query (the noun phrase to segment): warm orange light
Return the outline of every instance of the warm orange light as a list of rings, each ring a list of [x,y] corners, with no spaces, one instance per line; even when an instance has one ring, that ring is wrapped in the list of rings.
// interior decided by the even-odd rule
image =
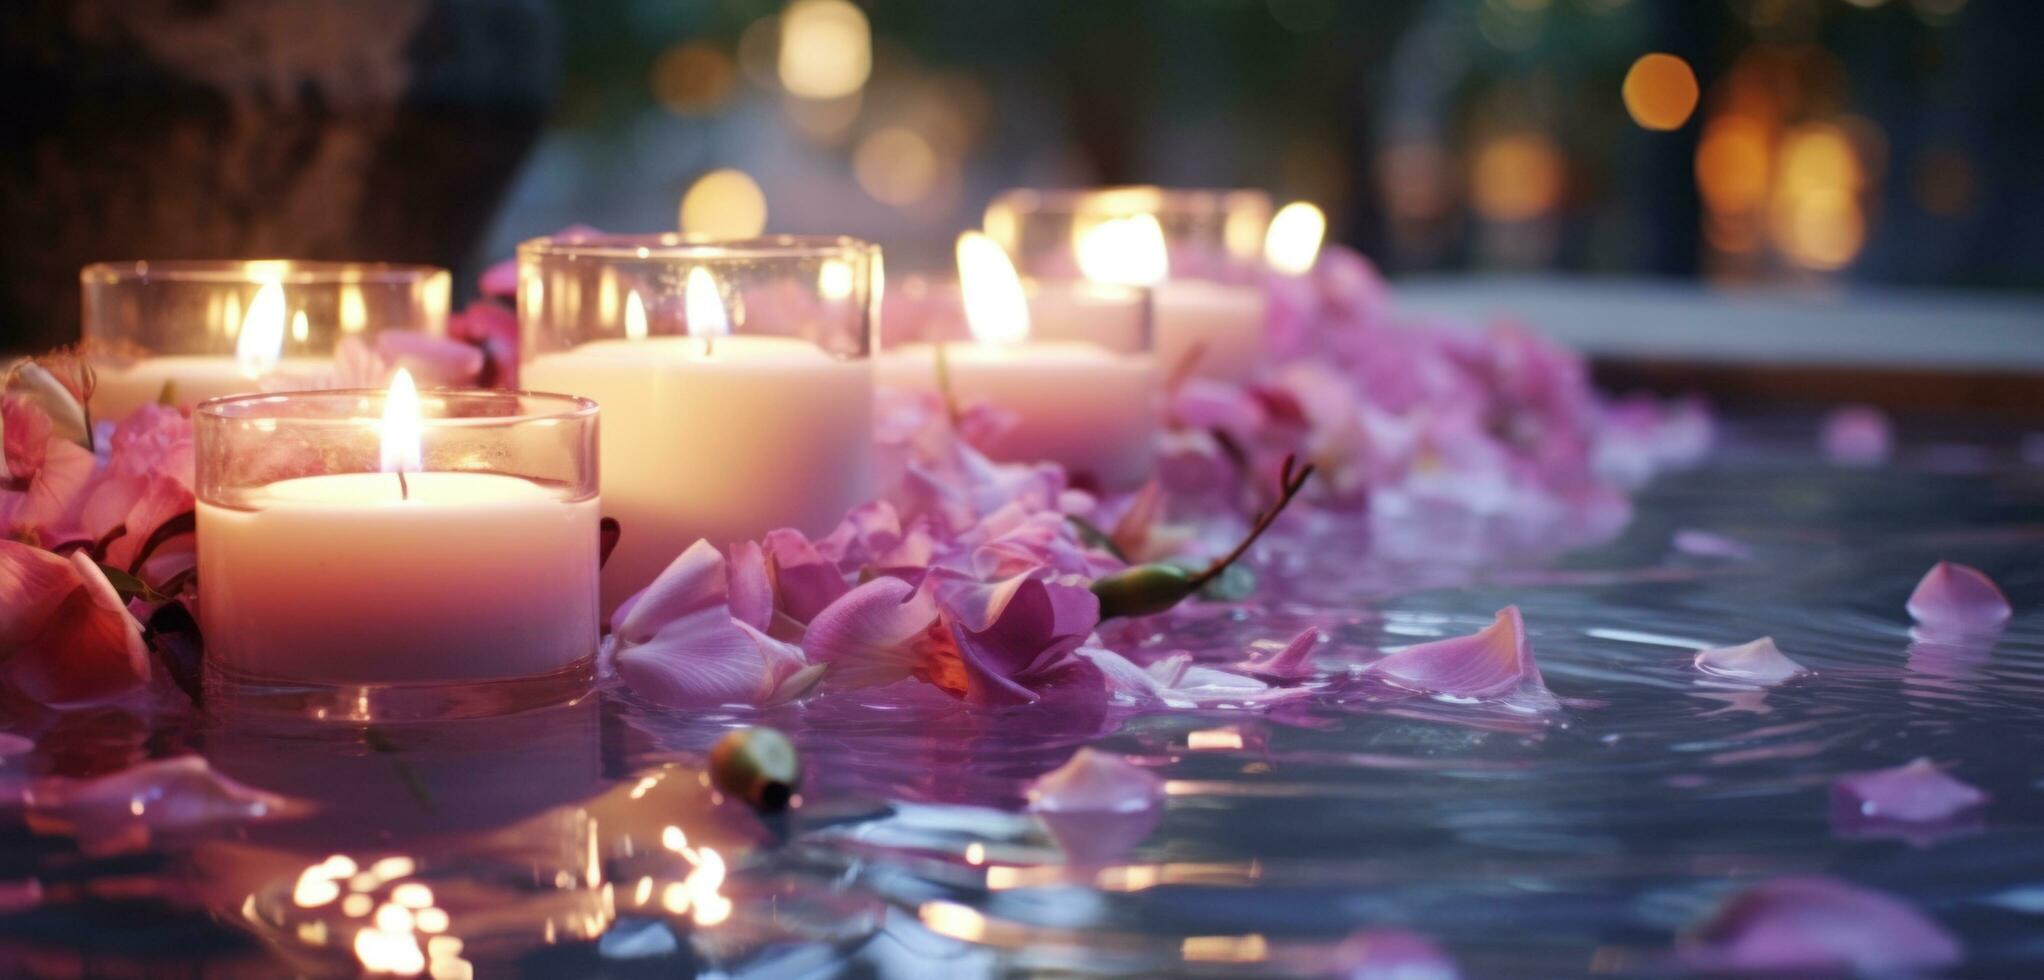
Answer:
[[[685,283],[684,300],[687,332],[692,337],[703,338],[707,341],[731,333],[729,316],[716,279],[707,267],[698,266],[690,269]]]
[[[859,91],[867,82],[872,66],[871,26],[863,12],[847,0],[797,0],[781,14],[778,65],[779,81],[790,93],[807,98],[822,99],[838,98]]]
[[[725,168],[710,171],[695,181],[684,194],[679,211],[679,224],[683,232],[717,238],[749,238],[759,235],[765,228],[768,216],[767,202],[763,190],[752,177],[740,170]]]
[[[624,309],[624,332],[626,339],[635,341],[645,339],[649,333],[647,316],[643,302],[636,290],[627,293]]]
[[[1153,285],[1169,277],[1168,251],[1161,226],[1153,214],[1144,213],[1106,219],[1085,230],[1078,239],[1076,253],[1077,262],[1083,274],[1095,282],[1139,286]]]
[[[243,319],[236,347],[237,366],[248,378],[259,378],[269,373],[281,358],[287,318],[284,294],[280,285],[272,281],[260,288]]]
[[[929,140],[916,130],[900,126],[889,126],[875,131],[860,141],[853,154],[854,176],[860,187],[876,200],[895,206],[906,206],[922,200],[937,187],[944,163]]]
[[[1494,221],[1519,221],[1537,217],[1550,211],[1559,203],[1564,179],[1564,165],[1561,152],[1550,137],[1537,133],[1520,133],[1498,137],[1484,144],[1475,161],[1472,191],[1477,212]]]
[[[701,114],[715,109],[725,101],[731,90],[736,70],[731,58],[714,46],[699,42],[689,42],[669,48],[655,60],[650,86],[656,99],[667,111],[680,115]]]
[[[984,233],[969,231],[960,235],[956,245],[956,258],[967,323],[975,339],[984,344],[1003,346],[1019,343],[1028,337],[1030,326],[1026,295],[1013,263],[998,243]]]
[[[1311,203],[1302,201],[1288,204],[1281,208],[1272,219],[1264,237],[1263,248],[1266,263],[1274,270],[1285,275],[1304,275],[1313,269],[1325,235],[1326,219],[1321,209]]]
[[[1667,131],[1677,129],[1686,122],[1695,109],[1699,98],[1699,88],[1694,74],[1687,62],[1677,56],[1661,53],[1650,53],[1637,59],[1628,71],[1622,87],[1623,100],[1630,115],[1637,124],[1649,130]]]
[[[1746,115],[1726,114],[1713,119],[1706,125],[1696,153],[1695,171],[1699,191],[1712,210],[1722,212],[1747,210],[1760,206],[1766,199],[1770,177],[1771,158],[1768,129],[1759,121]]]
[[[422,415],[420,399],[414,382],[407,369],[400,368],[393,378],[386,395],[380,431],[381,447],[381,471],[391,473],[417,472],[422,469]]]

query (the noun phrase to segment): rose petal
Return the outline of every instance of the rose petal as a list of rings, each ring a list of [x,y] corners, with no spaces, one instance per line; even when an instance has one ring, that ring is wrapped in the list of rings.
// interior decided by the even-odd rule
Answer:
[[[13,650],[40,632],[69,595],[83,585],[73,564],[55,553],[16,541],[0,539],[0,649]]]
[[[1031,809],[1038,812],[1105,812],[1124,813],[1158,807],[1164,799],[1163,780],[1148,770],[1129,762],[1120,755],[1082,747],[1061,766],[1039,777],[1029,785],[1026,794]]]
[[[667,623],[658,633],[643,643],[618,642],[616,660],[619,674],[636,695],[669,707],[761,704],[771,697],[782,682],[804,665],[800,651],[734,619],[720,606],[705,609]]]
[[[1832,785],[1832,798],[1835,806],[1848,814],[1867,820],[1901,823],[1935,823],[1953,820],[1974,814],[1986,806],[1990,798],[1983,790],[1949,776],[1927,758],[1919,758],[1907,764],[1892,768],[1852,774],[1838,779]]]
[[[672,562],[643,590],[630,598],[613,613],[612,630],[622,641],[633,643],[645,642],[669,623],[723,604],[726,597],[726,563],[721,551],[700,538]]]
[[[1294,681],[1313,677],[1312,652],[1321,639],[1319,629],[1309,627],[1298,634],[1281,648],[1274,651],[1264,651],[1237,665],[1242,671],[1264,678],[1281,681]]]
[[[1806,972],[1847,970],[1862,974],[1896,974],[1951,967],[1962,961],[1962,945],[1943,927],[1894,897],[1823,876],[1777,878],[1751,887],[1730,898],[1711,917],[1678,941],[1678,954],[1693,970]]]
[[[78,584],[44,620],[40,630],[18,644],[4,668],[7,677],[19,692],[41,703],[56,707],[76,707],[114,700],[144,685],[149,677],[148,651],[138,624],[96,564],[80,550],[69,559]]]
[[[1509,606],[1499,612],[1493,624],[1474,635],[1439,640],[1408,647],[1370,665],[1365,671],[1398,686],[1419,692],[1466,698],[1497,699],[1511,696],[1536,701],[1552,701],[1535,662],[1518,607]]]
[[[897,578],[879,578],[853,589],[815,615],[803,637],[803,650],[810,661],[829,665],[825,680],[830,686],[852,688],[878,685],[906,679],[922,660],[912,643],[938,620],[935,600],[914,586]]]
[[[1333,974],[1346,980],[1458,980],[1460,973],[1453,960],[1430,940],[1416,933],[1401,928],[1372,928],[1356,932],[1343,941],[1336,950]]]
[[[1921,626],[1934,631],[1956,633],[1977,633],[2000,629],[2012,615],[2010,603],[1996,584],[1978,569],[1941,560],[1921,580],[1907,601],[1906,608],[1911,617]]]
[[[288,818],[308,809],[305,804],[241,784],[213,770],[203,757],[193,755],[145,762],[113,774],[95,779],[48,778],[34,782],[24,795],[29,825],[38,832],[72,834],[87,854],[124,853],[146,849],[157,835],[194,830],[217,823]]]
[[[1699,650],[1693,662],[1696,669],[1710,675],[1766,686],[1777,685],[1809,671],[1781,652],[1771,637],[1764,637],[1736,646]]]

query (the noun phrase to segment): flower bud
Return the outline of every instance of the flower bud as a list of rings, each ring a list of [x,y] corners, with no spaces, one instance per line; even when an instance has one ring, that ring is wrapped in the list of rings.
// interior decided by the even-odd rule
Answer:
[[[1124,569],[1096,579],[1090,588],[1099,600],[1101,619],[1150,615],[1167,611],[1191,594],[1195,588],[1191,574],[1181,568],[1163,564],[1145,564]]]
[[[710,775],[715,785],[726,794],[742,799],[762,812],[777,812],[787,807],[801,780],[801,763],[796,748],[784,734],[772,728],[757,727],[731,731],[718,740],[710,753]]]

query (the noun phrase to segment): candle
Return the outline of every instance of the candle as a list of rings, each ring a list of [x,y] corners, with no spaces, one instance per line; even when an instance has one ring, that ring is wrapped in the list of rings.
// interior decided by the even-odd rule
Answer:
[[[1156,361],[1145,351],[1127,354],[1088,340],[1032,338],[1030,301],[1011,262],[999,245],[983,234],[969,231],[958,240],[958,259],[966,320],[975,342],[957,343],[914,343],[886,352],[880,360],[881,383],[905,388],[947,389],[960,404],[984,401],[1012,415],[1013,426],[985,449],[997,459],[1023,462],[1045,460],[1061,464],[1077,477],[1114,490],[1139,485],[1151,472],[1156,409]]]
[[[1161,226],[1154,216],[1146,213],[1106,219],[1085,231],[1079,238],[1076,256],[1081,272],[1090,280],[1152,288],[1156,355],[1166,371],[1227,380],[1244,380],[1256,371],[1265,356],[1266,301],[1262,291],[1254,285],[1195,279],[1170,279],[1168,251]]]
[[[794,527],[816,536],[825,533],[871,494],[873,379],[868,360],[838,358],[801,336],[735,335],[719,283],[709,268],[697,264],[685,277],[686,336],[650,336],[644,302],[636,291],[627,293],[623,306],[625,339],[596,339],[565,350],[533,356],[522,368],[526,385],[587,396],[603,406],[602,459],[606,513],[620,521],[622,537],[603,573],[603,606],[609,610],[649,581],[699,537],[721,545],[757,538],[775,528]]]
[[[447,392],[434,394],[452,418],[425,420],[408,372],[397,373],[380,419],[264,417],[299,400],[329,403],[361,393],[324,393],[231,399],[202,407],[199,450],[201,491],[197,512],[201,613],[209,670],[246,683],[318,686],[450,685],[552,675],[591,663],[597,642],[598,503],[593,482],[539,459],[574,449],[574,433],[594,426],[594,407],[559,397]],[[373,430],[379,443],[374,472],[324,472],[238,486],[242,476],[274,465],[275,448],[311,442],[306,460],[335,460]],[[498,471],[429,471],[424,465],[424,435],[431,430],[450,461],[473,468],[488,460],[528,465],[565,478],[544,480]],[[549,415],[491,418],[485,412],[545,400],[578,407]]]
[[[100,366],[91,406],[94,419],[120,421],[142,406],[164,400],[181,407],[191,407],[212,398],[269,390],[314,387],[334,371],[331,359],[298,356],[283,358],[287,321],[285,296],[279,283],[267,283],[260,288],[241,322],[234,355],[181,354],[142,358],[131,363]]]

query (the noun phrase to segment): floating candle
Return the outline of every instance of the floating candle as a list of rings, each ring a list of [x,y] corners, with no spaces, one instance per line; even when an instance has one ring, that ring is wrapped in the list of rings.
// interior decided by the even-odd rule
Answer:
[[[599,339],[533,357],[523,367],[524,384],[593,398],[603,407],[602,460],[606,513],[622,522],[622,537],[604,571],[603,604],[607,610],[650,582],[668,563],[700,537],[722,546],[786,526],[819,535],[835,526],[849,509],[870,495],[873,381],[868,360],[835,356],[804,337],[734,334],[721,283],[706,265],[692,265],[683,281],[687,335],[650,336],[645,303],[636,290],[624,294],[624,339]]]
[[[385,399],[381,420],[328,413],[318,418],[290,416],[294,402],[370,404],[360,392],[262,396],[214,401],[200,409],[200,497],[197,512],[201,613],[209,669],[241,682],[316,686],[454,684],[552,675],[591,662],[597,640],[598,503],[593,481],[543,457],[575,453],[576,431],[594,427],[594,406],[568,398],[492,393],[434,393],[431,400],[449,417],[425,418],[408,374],[400,371]],[[487,459],[569,477],[549,481],[506,472],[432,470],[421,447],[427,432],[447,446],[436,463],[477,466]],[[320,472],[263,482],[243,478],[279,464],[262,458],[267,450],[323,468],[352,464],[375,472]],[[361,450],[373,433],[379,450],[371,457]],[[532,404],[552,412],[514,414]]]
[[[1085,340],[1031,340],[1030,310],[1022,284],[1005,252],[987,236],[969,231],[958,240],[958,259],[966,318],[975,343],[911,343],[880,358],[881,383],[898,387],[948,390],[959,403],[984,401],[1012,415],[1013,425],[985,448],[994,458],[1012,461],[1052,460],[1106,488],[1125,488],[1140,484],[1151,473],[1157,390],[1156,360],[1146,352],[1125,353]]]

